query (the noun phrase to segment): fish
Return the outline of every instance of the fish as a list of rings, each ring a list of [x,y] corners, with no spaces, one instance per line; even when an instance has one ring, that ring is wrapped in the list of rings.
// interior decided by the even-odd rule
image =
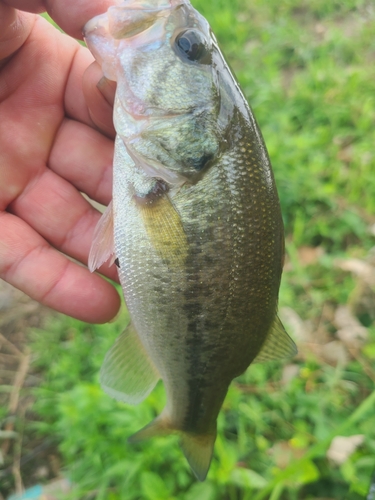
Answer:
[[[206,479],[212,458],[217,431],[216,420],[231,382],[253,363],[295,356],[296,348],[277,315],[278,296],[284,256],[284,235],[280,205],[268,153],[254,116],[220,49],[207,20],[186,0],[126,0],[91,20],[84,26],[84,38],[107,79],[117,82],[113,118],[116,134],[113,167],[113,197],[96,228],[89,257],[89,269],[94,272],[106,261],[116,262],[120,281],[131,321],[105,357],[100,374],[101,387],[114,399],[136,405],[147,397],[161,378],[166,392],[166,406],[157,418],[130,438],[131,443],[159,435],[177,434],[185,457],[198,480]]]

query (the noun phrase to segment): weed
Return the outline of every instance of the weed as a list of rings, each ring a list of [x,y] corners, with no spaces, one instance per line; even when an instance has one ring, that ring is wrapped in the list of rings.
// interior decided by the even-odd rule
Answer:
[[[50,324],[47,333],[37,334],[32,346],[45,381],[38,389],[35,409],[41,417],[37,431],[58,437],[66,473],[76,486],[71,498],[83,498],[90,493],[94,498],[111,500],[160,499],[198,500],[223,499],[283,500],[325,498],[354,500],[366,497],[375,463],[375,429],[373,422],[375,403],[375,328],[373,322],[373,300],[369,302],[358,275],[337,264],[340,259],[357,259],[364,263],[375,240],[369,228],[375,224],[374,125],[375,114],[374,11],[370,3],[360,0],[333,1],[279,0],[260,1],[197,0],[193,3],[208,19],[236,73],[261,126],[273,164],[285,221],[287,240],[287,261],[280,297],[281,312],[290,332],[298,338],[301,354],[289,362],[253,366],[231,386],[218,421],[219,430],[213,463],[206,482],[198,485],[191,474],[174,437],[156,439],[131,447],[126,438],[161,412],[165,398],[161,383],[142,405],[132,407],[111,400],[98,386],[98,372],[104,354],[127,321],[125,313],[117,323],[100,327],[86,325],[62,316]],[[338,324],[337,315],[340,306],[364,319],[368,340],[351,346],[339,336],[344,327]],[[364,435],[362,444],[340,463],[326,458],[333,436]]]

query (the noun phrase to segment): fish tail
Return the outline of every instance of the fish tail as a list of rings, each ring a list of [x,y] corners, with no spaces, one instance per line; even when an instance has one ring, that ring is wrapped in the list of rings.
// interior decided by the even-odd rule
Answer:
[[[205,480],[211,463],[214,445],[216,438],[216,430],[212,433],[198,435],[184,432],[181,433],[180,445],[185,456],[191,468],[199,481],[203,481]]]
[[[210,465],[213,453],[214,444],[216,439],[216,428],[213,432],[205,434],[193,434],[179,430],[172,426],[171,421],[162,414],[139,431],[128,438],[128,442],[132,443],[136,443],[155,436],[167,435],[173,433],[178,433],[180,436],[180,446],[190,466],[199,481],[204,481],[207,475]]]

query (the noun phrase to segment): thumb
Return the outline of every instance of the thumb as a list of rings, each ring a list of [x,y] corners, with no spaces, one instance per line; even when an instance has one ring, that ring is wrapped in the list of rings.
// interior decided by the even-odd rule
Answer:
[[[0,69],[5,65],[8,60],[23,44],[25,42],[31,31],[35,21],[35,15],[18,11],[15,9],[3,4],[0,0]]]

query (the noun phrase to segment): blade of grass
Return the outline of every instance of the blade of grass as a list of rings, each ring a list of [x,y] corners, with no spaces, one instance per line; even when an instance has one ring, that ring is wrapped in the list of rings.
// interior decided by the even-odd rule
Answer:
[[[260,500],[264,499],[266,495],[277,490],[279,484],[282,484],[300,469],[304,463],[322,454],[329,445],[334,437],[342,434],[349,428],[363,417],[371,408],[375,406],[375,389],[348,418],[344,423],[343,423],[325,439],[316,444],[301,458],[292,462],[292,463],[276,476],[276,478],[272,481],[255,496],[253,500]]]

